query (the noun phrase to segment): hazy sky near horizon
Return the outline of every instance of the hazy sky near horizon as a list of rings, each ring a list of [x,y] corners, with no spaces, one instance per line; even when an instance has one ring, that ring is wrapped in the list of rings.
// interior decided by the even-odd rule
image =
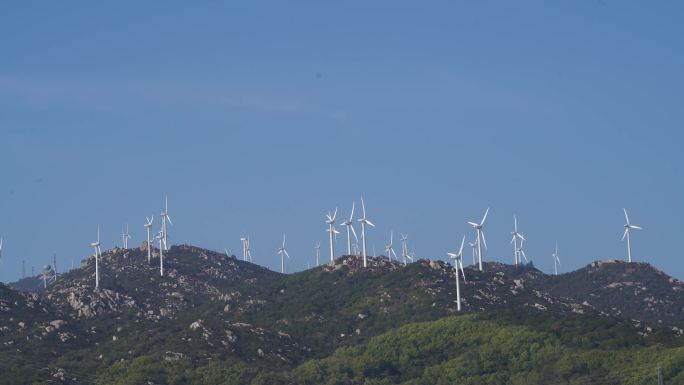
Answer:
[[[255,262],[279,270],[277,251],[283,232],[287,232],[290,272],[314,263],[314,243],[322,242],[322,259],[329,259],[323,214],[339,206],[341,218],[349,214],[351,203],[365,196],[369,218],[378,226],[368,232],[369,250],[383,251],[391,232],[406,232],[419,257],[443,259],[457,247],[463,234],[474,238],[467,220],[477,220],[491,207],[486,233],[489,248],[485,259],[512,263],[514,254],[509,242],[515,213],[526,238],[526,253],[542,271],[551,271],[554,242],[559,241],[563,271],[579,268],[596,259],[626,258],[626,245],[622,242],[623,206],[644,230],[633,233],[634,259],[651,262],[674,277],[684,278],[680,241],[684,230],[683,126],[684,4],[677,2],[598,1],[558,2],[539,1],[441,2],[165,2],[161,3],[11,2],[0,6],[0,234],[5,243],[0,264],[0,281],[14,281],[21,273],[21,259],[37,269],[58,254],[60,269],[89,255],[99,224],[105,249],[121,243],[121,232],[128,222],[135,246],[145,238],[144,217],[155,214],[155,228],[167,193],[173,225],[169,241],[240,253],[240,235],[250,234]],[[338,254],[346,249],[344,228],[339,227]]]

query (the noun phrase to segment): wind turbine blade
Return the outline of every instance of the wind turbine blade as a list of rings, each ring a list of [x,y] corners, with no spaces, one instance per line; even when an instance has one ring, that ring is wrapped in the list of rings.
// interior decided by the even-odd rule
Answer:
[[[463,259],[459,259],[458,263],[464,280],[465,283],[466,281],[466,279],[463,265],[462,260]]]
[[[521,234],[517,234],[521,240],[525,241],[526,240],[524,236]]]
[[[367,222],[365,223],[372,227],[375,227],[375,225],[371,222],[368,220],[364,221]]]
[[[365,205],[363,197],[361,197],[362,209],[363,215],[364,220],[366,217]]]
[[[474,227],[480,226],[479,225],[479,224],[472,222],[466,222],[469,224]]]
[[[626,222],[629,226],[630,221],[629,223],[629,218],[627,212],[625,208],[623,208],[624,214],[625,214]]]
[[[483,226],[487,218],[489,210],[490,210],[489,206],[486,210],[486,211],[480,224],[480,226]]]
[[[632,229],[636,229],[641,230],[642,228],[642,227],[634,225],[630,225],[630,226]]]
[[[352,224],[349,225],[349,226],[356,242],[358,242],[358,238],[354,228]]]
[[[629,231],[629,227],[625,227],[625,230],[623,234],[622,240],[623,242],[626,237]]]
[[[352,222],[353,221],[353,217],[355,208],[355,202],[353,202],[352,207],[351,213],[350,215],[349,222]]]
[[[462,239],[462,242],[460,246],[458,254],[459,254],[460,257],[462,254],[463,249],[465,242],[465,234]]]
[[[516,234],[518,232],[517,219],[516,215],[514,215],[514,230]]]
[[[486,241],[484,231],[481,231],[481,236],[483,243],[484,246],[487,251],[487,248],[488,250]]]

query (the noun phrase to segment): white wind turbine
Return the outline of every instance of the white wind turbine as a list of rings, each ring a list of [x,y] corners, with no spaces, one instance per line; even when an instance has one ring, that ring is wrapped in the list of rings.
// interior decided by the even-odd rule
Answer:
[[[385,252],[387,253],[388,259],[392,260],[393,259],[398,260],[398,259],[393,247],[393,231],[391,231],[390,236],[390,240],[389,244],[385,246]]]
[[[131,236],[129,235],[128,224],[126,224],[126,228],[125,232],[122,233],[123,244],[123,248],[126,249],[128,249],[128,240],[131,239]]]
[[[357,220],[361,223],[362,231],[362,246],[363,266],[367,268],[367,262],[366,241],[365,230],[366,224],[372,227],[376,226],[369,220],[366,217],[365,202],[364,204],[363,196],[361,198],[363,217]]]
[[[163,229],[159,231],[159,232],[155,238],[159,241],[159,245],[160,265],[160,276],[163,276],[163,252],[164,248],[163,245],[165,237],[165,234]]]
[[[336,235],[340,233],[336,229],[334,223],[336,218],[337,212],[337,207],[331,217],[330,211],[326,214],[326,218],[325,222],[328,226],[327,232],[329,233],[330,251],[330,262],[333,263],[334,261],[334,242],[333,237],[337,238]]]
[[[100,242],[100,238],[99,227],[98,225],[97,232],[97,241],[90,244],[92,245],[90,246],[94,247],[95,251],[95,282],[96,280],[95,287],[96,289],[99,288],[99,259],[101,255]]]
[[[476,250],[477,252],[476,242],[470,242],[468,243],[472,250],[472,257],[473,265],[476,265]]]
[[[320,242],[315,245],[315,252],[316,262],[316,266],[318,266],[321,264],[319,263],[320,257],[320,250],[321,246]]]
[[[278,249],[278,253],[277,253],[281,258],[281,273],[284,273],[284,265],[285,257],[290,258],[290,257],[285,247],[286,236],[287,235],[283,234],[283,239],[282,246]]]
[[[154,217],[153,215],[149,218],[146,217],[146,221],[144,225],[147,231],[147,248],[148,260],[148,264],[151,263],[151,251],[152,247],[151,238],[151,229]]]
[[[402,250],[402,260],[405,266],[407,265],[407,260],[411,260],[413,263],[414,259],[410,254],[408,250],[407,242],[407,238],[408,234],[401,234]]]
[[[161,213],[162,225],[163,241],[163,245],[166,251],[167,249],[168,251],[168,237],[167,239],[168,232],[166,223],[168,222],[169,224],[173,225],[173,224],[170,217],[168,213],[168,199],[166,195],[165,197],[165,207],[164,212]]]
[[[476,231],[476,242],[478,259],[479,269],[481,271],[483,270],[482,261],[482,243],[486,250],[487,248],[486,241],[483,228],[489,211],[488,207],[480,223],[468,222]]]
[[[523,235],[520,233],[518,231],[517,217],[514,214],[514,231],[510,233],[512,234],[512,239],[511,241],[514,245],[514,257],[516,266],[522,263],[521,258],[520,251],[522,247],[522,242],[525,240]],[[518,239],[520,239],[520,249],[518,243]]]
[[[558,247],[558,243],[556,242],[555,248],[555,252],[552,255],[554,262],[554,267],[555,275],[558,275],[558,265],[560,265],[560,259]]]
[[[358,239],[353,226],[353,218],[355,206],[355,202],[353,202],[351,213],[349,219],[343,222],[342,225],[346,226],[347,230],[347,242],[348,250],[347,255],[352,255],[352,240],[351,236],[354,235],[353,236],[356,240],[358,243]]]
[[[252,262],[251,247],[250,242],[250,238],[248,235],[246,238],[246,257],[248,262]]]
[[[243,261],[247,261],[247,248],[248,250],[247,242],[247,238],[246,236],[242,236],[240,239],[242,243],[243,247]]]
[[[462,254],[465,241],[465,236],[464,234],[458,253],[448,253],[449,257],[454,260],[454,264],[456,284],[457,304],[457,310],[460,311],[461,309],[460,286],[458,273],[459,268],[463,276],[464,284],[466,280],[462,260]]]
[[[632,262],[631,248],[631,244],[630,233],[632,229],[639,230],[643,229],[642,228],[642,227],[630,224],[629,218],[626,209],[623,209],[625,216],[626,222],[624,226],[624,231],[622,239],[624,241],[626,237],[627,242],[628,262]]]

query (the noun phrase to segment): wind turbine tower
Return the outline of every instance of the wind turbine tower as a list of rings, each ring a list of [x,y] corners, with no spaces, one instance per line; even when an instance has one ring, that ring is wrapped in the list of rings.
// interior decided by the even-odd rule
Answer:
[[[126,228],[125,232],[122,233],[123,244],[123,248],[126,249],[128,249],[128,240],[132,238],[131,237],[129,234],[128,224],[126,224]]]
[[[559,253],[558,244],[557,241],[555,247],[555,251],[552,255],[554,262],[554,269],[555,275],[558,275],[558,265],[560,265],[560,258]]]
[[[247,240],[246,236],[242,236],[240,239],[242,243],[243,247],[243,261],[247,261]]]
[[[476,242],[478,259],[479,269],[481,271],[483,270],[482,261],[482,244],[487,250],[486,240],[484,234],[484,225],[489,211],[488,207],[482,219],[479,223],[472,222],[468,222],[476,231]]]
[[[53,253],[53,263],[54,277],[54,281],[58,280],[57,279],[58,274],[57,267],[57,260],[56,253]]]
[[[146,217],[146,221],[144,225],[146,229],[147,233],[147,246],[148,264],[151,263],[151,251],[152,247],[151,234],[151,229],[154,217],[153,215],[149,218]]]
[[[632,263],[631,241],[630,234],[631,230],[641,230],[642,227],[634,225],[630,223],[628,215],[626,209],[623,209],[625,216],[626,222],[624,226],[624,231],[622,239],[624,241],[626,237],[627,242],[628,262]]]
[[[347,255],[352,255],[352,240],[351,236],[354,235],[353,236],[356,240],[358,243],[358,239],[353,226],[353,219],[355,206],[355,202],[353,202],[351,213],[349,219],[343,222],[342,225],[346,226],[347,230],[347,244],[348,248]]]
[[[163,240],[163,245],[166,251],[167,249],[168,251],[168,240],[167,238],[168,232],[166,223],[168,222],[169,224],[173,225],[173,224],[170,217],[168,213],[168,199],[165,195],[165,207],[164,212],[161,213],[162,224]]]
[[[327,232],[329,233],[330,251],[330,262],[333,263],[334,261],[334,241],[333,237],[337,238],[336,235],[340,233],[335,229],[335,221],[337,213],[337,207],[331,217],[330,211],[326,214],[326,218],[325,222],[328,226]]]
[[[362,196],[361,198],[362,208],[363,217],[357,220],[361,223],[362,231],[362,248],[363,264],[364,268],[367,267],[367,261],[366,242],[366,238],[365,234],[366,224],[372,227],[376,227],[371,221],[367,219],[366,215],[365,204]]]
[[[320,257],[320,250],[321,246],[320,242],[315,245],[315,251],[316,265],[317,267],[321,264],[319,263]]]
[[[100,238],[99,227],[98,225],[97,232],[97,240],[98,241],[91,243],[92,248],[93,246],[95,250],[95,288],[98,289],[99,287],[99,259],[101,255],[100,242]]]
[[[459,268],[463,276],[464,284],[466,280],[462,260],[462,256],[463,248],[465,241],[465,236],[464,234],[458,253],[447,253],[454,261],[455,277],[456,284],[457,304],[457,310],[461,312],[461,304],[460,291],[459,276],[458,271],[459,273]]]
[[[163,249],[164,251],[163,244],[165,236],[163,229],[162,228],[155,238],[159,241],[159,245],[160,265],[160,276],[163,276]]]
[[[282,245],[278,250],[278,254],[281,258],[281,273],[285,273],[284,265],[285,257],[290,258],[285,246],[286,239],[286,235],[284,233],[283,236],[283,240]]]

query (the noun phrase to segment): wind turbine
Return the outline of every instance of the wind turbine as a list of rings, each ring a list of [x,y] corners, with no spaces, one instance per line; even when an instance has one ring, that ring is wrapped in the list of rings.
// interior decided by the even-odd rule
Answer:
[[[514,231],[510,233],[512,234],[512,239],[511,241],[514,245],[514,251],[515,265],[521,264],[521,258],[520,251],[522,247],[522,243],[525,239],[518,231],[517,217],[514,214]],[[521,242],[520,249],[518,246],[518,238]]]
[[[352,255],[352,241],[351,236],[352,234],[358,243],[358,239],[353,226],[353,218],[355,206],[355,202],[353,202],[351,213],[349,219],[343,222],[342,225],[346,226],[347,228],[347,241],[348,251],[347,255]]]
[[[155,238],[159,241],[160,269],[160,276],[163,276],[163,252],[164,248],[163,247],[163,243],[165,238],[165,234],[163,229],[159,231],[159,232]]]
[[[413,258],[410,254],[408,250],[407,242],[407,238],[408,234],[401,234],[402,250],[402,260],[405,266],[407,265],[407,259],[410,259],[412,263],[413,262]]]
[[[364,268],[367,267],[367,262],[366,243],[365,228],[367,224],[372,227],[376,227],[371,221],[367,219],[366,215],[365,204],[362,196],[361,198],[362,208],[363,213],[363,217],[357,220],[361,223],[362,231],[362,248],[363,264]]]
[[[173,225],[173,224],[170,217],[168,213],[168,199],[166,195],[165,197],[165,207],[164,212],[161,213],[162,224],[163,242],[163,243],[165,250],[168,250],[167,235],[168,233],[166,224],[168,220],[169,224]]]
[[[391,231],[390,236],[390,241],[388,245],[386,245],[385,251],[386,251],[388,255],[387,255],[390,260],[394,259],[398,260],[398,259],[393,247],[393,231]]]
[[[247,261],[247,238],[246,236],[242,236],[240,239],[242,243],[243,247],[243,261]]]
[[[461,312],[461,307],[460,288],[458,272],[459,268],[463,276],[464,282],[465,284],[466,280],[462,260],[462,256],[463,248],[465,241],[465,236],[464,234],[458,253],[448,253],[449,257],[454,260],[455,276],[456,283],[457,305],[457,310]]]
[[[336,218],[337,212],[337,207],[331,217],[330,211],[326,215],[326,219],[325,223],[328,225],[328,229],[326,230],[329,234],[330,250],[330,260],[332,264],[334,261],[334,243],[333,237],[340,233],[335,228],[334,222]]]
[[[96,282],[95,287],[96,289],[99,288],[99,259],[101,255],[100,242],[100,236],[99,227],[98,225],[97,232],[97,241],[92,243],[91,244],[92,248],[93,246],[95,250],[95,278]]]
[[[320,242],[315,245],[315,250],[316,264],[317,268],[320,264],[319,265],[320,254],[320,250],[321,246]]]
[[[626,209],[623,209],[625,216],[626,222],[624,226],[624,231],[622,239],[624,241],[626,237],[627,242],[628,262],[632,262],[631,250],[631,246],[630,231],[633,229],[640,230],[643,228],[642,227],[630,224],[629,218]]]
[[[147,231],[147,248],[148,260],[148,264],[151,263],[151,250],[152,246],[151,241],[151,229],[154,217],[153,215],[149,218],[146,217],[146,222],[144,225]]]
[[[557,266],[560,265],[560,259],[558,247],[558,243],[556,242],[555,248],[555,252],[552,255],[554,262],[554,267],[555,275],[558,275],[558,270]]]
[[[480,223],[468,222],[476,231],[476,235],[477,237],[476,242],[478,259],[479,269],[481,271],[483,270],[482,263],[482,251],[481,247],[483,243],[486,250],[487,248],[486,241],[483,228],[489,211],[488,207]]]
[[[132,238],[131,237],[129,234],[128,228],[128,224],[126,224],[126,231],[122,233],[123,243],[123,247],[124,249],[128,249],[128,240]]]
[[[282,246],[278,249],[278,253],[277,253],[281,258],[281,273],[284,273],[284,265],[285,257],[290,258],[290,257],[285,247],[286,236],[287,235],[283,234],[283,239]]]
[[[0,262],[2,259],[2,251],[3,243],[3,239],[4,238],[0,237]]]
[[[250,238],[248,235],[246,238],[246,257],[248,262],[252,262],[251,247],[250,242]]]

